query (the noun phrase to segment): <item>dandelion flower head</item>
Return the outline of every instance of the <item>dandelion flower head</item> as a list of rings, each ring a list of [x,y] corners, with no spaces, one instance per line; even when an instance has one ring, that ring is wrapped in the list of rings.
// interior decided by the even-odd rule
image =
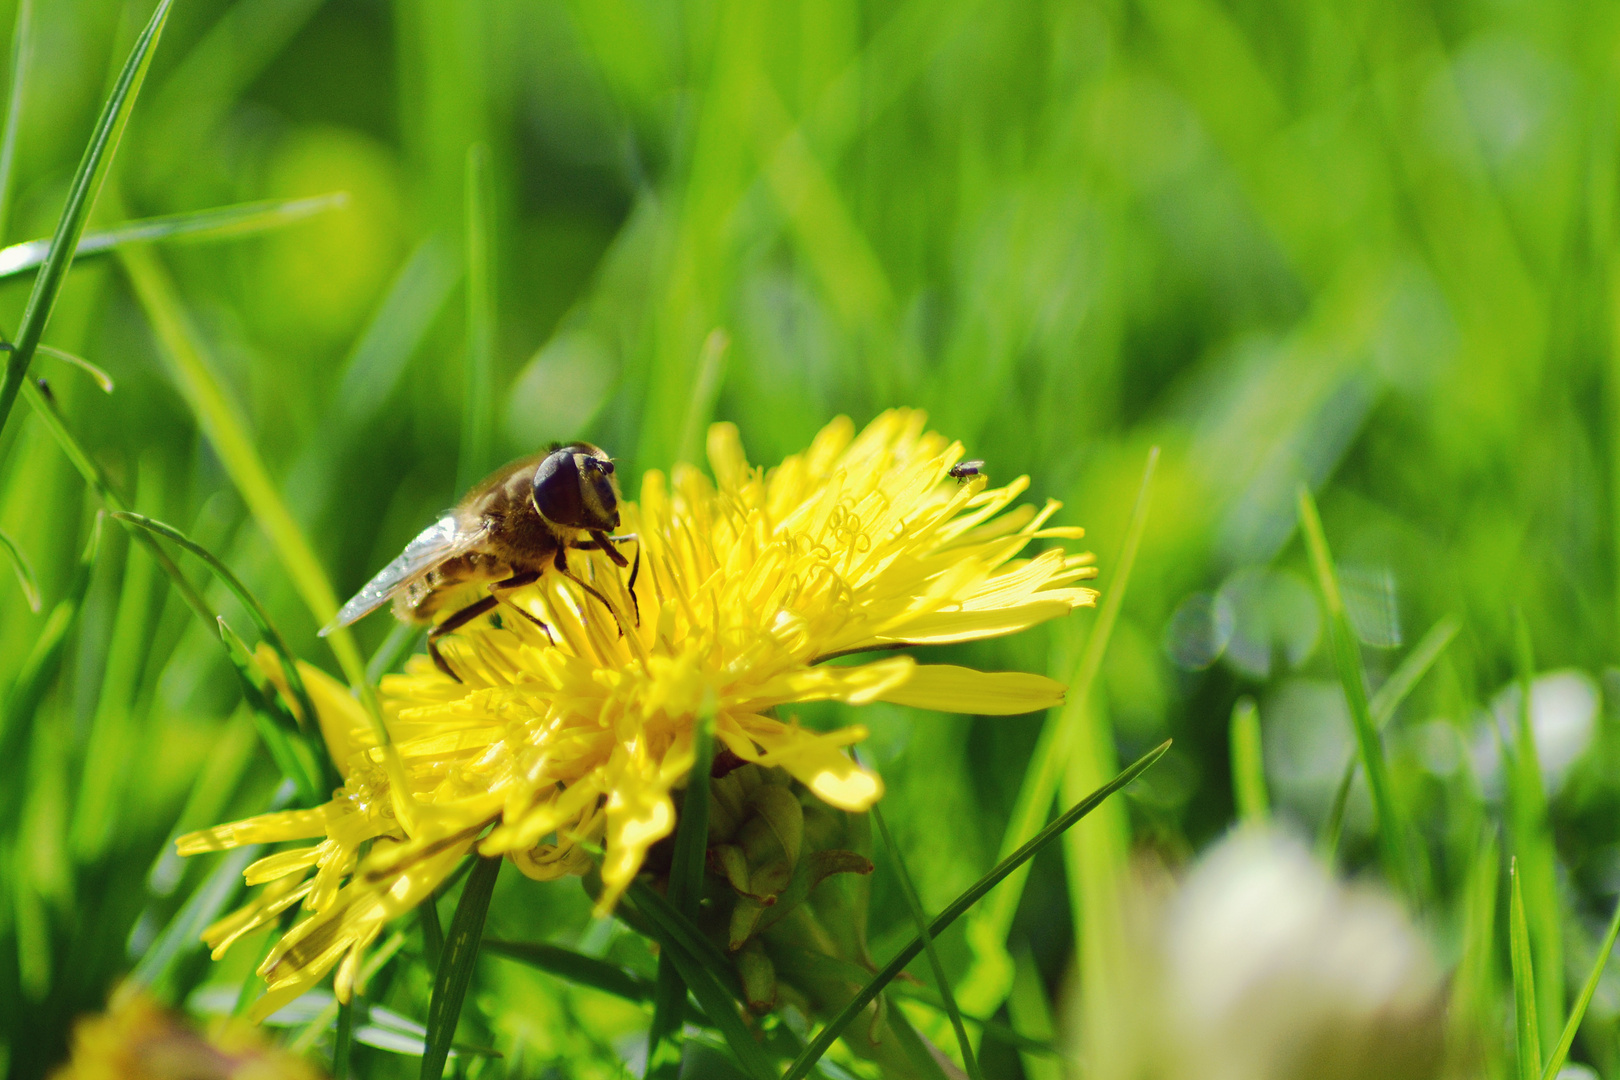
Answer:
[[[426,899],[468,853],[509,858],[524,874],[543,881],[600,867],[599,911],[607,911],[637,875],[647,849],[675,827],[672,794],[691,770],[697,724],[711,717],[718,745],[747,761],[782,767],[829,805],[863,812],[881,795],[881,783],[844,752],[867,734],[859,725],[823,734],[776,713],[798,702],[895,703],[951,712],[997,715],[1028,713],[1061,702],[1063,685],[1040,675],[921,664],[903,654],[851,665],[821,662],[848,654],[1008,635],[1093,602],[1091,558],[1054,547],[1029,556],[1032,540],[1079,538],[1080,529],[1046,526],[1059,504],[1014,506],[1028,478],[991,489],[985,477],[953,478],[963,447],[929,431],[918,411],[885,412],[859,433],[842,417],[821,430],[809,448],[767,471],[748,465],[735,427],[717,423],[707,438],[712,480],[690,465],[646,474],[638,501],[621,503],[625,530],[639,537],[642,560],[632,599],[628,574],[594,552],[569,560],[601,597],[552,572],[505,599],[519,609],[442,639],[443,651],[464,681],[449,679],[421,655],[380,686],[390,747],[377,746],[363,708],[335,680],[301,664],[325,739],[346,784],[322,807],[268,814],[181,837],[179,850],[188,854],[253,843],[309,841],[252,863],[245,878],[265,887],[255,900],[204,933],[215,954],[300,902],[309,913],[282,937],[259,969],[270,987],[253,1011],[261,1019],[337,968],[335,992],[349,999],[364,951],[388,922]]]

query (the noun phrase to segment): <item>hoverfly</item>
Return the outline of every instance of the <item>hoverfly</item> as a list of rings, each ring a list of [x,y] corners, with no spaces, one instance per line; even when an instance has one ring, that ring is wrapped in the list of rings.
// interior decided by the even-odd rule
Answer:
[[[970,460],[960,462],[949,469],[948,476],[963,481],[980,475],[985,462],[981,460]]]
[[[503,593],[538,581],[548,563],[612,611],[612,605],[594,588],[568,569],[566,551],[600,549],[620,568],[630,565],[613,544],[635,536],[609,536],[620,522],[614,465],[605,452],[590,443],[577,442],[512,462],[486,478],[426,529],[342,607],[320,636],[357,621],[392,599],[394,614],[405,623],[428,624],[453,592],[468,584],[486,583],[489,594],[439,621],[428,633],[428,650],[437,668],[461,682],[437,648],[436,640],[497,607]],[[632,601],[640,559],[640,544],[628,584]],[[525,611],[525,615],[550,634],[549,628]]]

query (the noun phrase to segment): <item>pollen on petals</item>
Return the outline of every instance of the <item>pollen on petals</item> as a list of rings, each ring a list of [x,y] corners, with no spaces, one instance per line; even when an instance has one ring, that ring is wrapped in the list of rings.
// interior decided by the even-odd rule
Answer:
[[[1014,506],[1028,479],[991,487],[986,476],[951,477],[964,447],[929,431],[920,412],[894,409],[859,431],[844,417],[829,423],[806,450],[767,470],[749,464],[737,428],[715,424],[706,442],[712,478],[690,465],[646,473],[639,501],[622,501],[623,532],[636,534],[637,582],[598,551],[570,553],[570,566],[594,591],[554,573],[504,596],[501,621],[478,620],[440,642],[462,681],[450,680],[421,655],[380,686],[384,717],[400,761],[385,770],[364,712],[342,686],[313,668],[299,668],[345,786],[320,808],[267,815],[180,838],[183,854],[253,843],[317,839],[316,846],[267,856],[249,870],[267,884],[259,899],[209,929],[220,949],[301,901],[306,911],[260,968],[270,988],[252,1012],[260,1018],[340,967],[337,991],[350,994],[363,953],[387,924],[432,894],[469,852],[508,857],[529,877],[545,880],[600,867],[599,910],[608,910],[641,870],[646,850],[676,827],[674,791],[686,782],[698,722],[712,721],[719,744],[745,760],[782,768],[824,802],[851,813],[867,810],[882,796],[882,782],[851,759],[847,748],[867,736],[858,724],[828,732],[801,727],[790,715],[795,703],[832,700],[854,706],[884,701],[934,710],[1007,716],[1061,703],[1063,686],[1036,674],[983,672],[888,654],[865,662],[835,661],[848,654],[1012,634],[1095,602],[1090,556],[1028,550],[1080,532],[1047,524],[1059,506]]]

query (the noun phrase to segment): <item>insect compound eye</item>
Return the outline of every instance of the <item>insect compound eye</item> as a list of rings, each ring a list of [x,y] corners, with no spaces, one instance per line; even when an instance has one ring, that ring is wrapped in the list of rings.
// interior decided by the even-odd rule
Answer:
[[[533,496],[536,508],[542,517],[555,524],[577,528],[593,527],[586,512],[585,500],[582,496],[582,479],[575,454],[566,447],[548,454],[536,469],[533,484]]]
[[[614,464],[611,460],[601,459],[592,459],[597,461],[601,470],[608,475],[612,475],[615,470]]]

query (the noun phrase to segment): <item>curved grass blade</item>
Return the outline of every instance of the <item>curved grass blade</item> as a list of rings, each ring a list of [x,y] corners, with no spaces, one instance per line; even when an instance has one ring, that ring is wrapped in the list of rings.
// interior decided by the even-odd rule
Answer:
[[[4,240],[9,228],[15,173],[15,148],[21,120],[24,92],[32,58],[32,17],[34,0],[18,0],[13,29],[9,89],[4,130],[0,137],[0,241]]]
[[[1557,1044],[1543,1071],[1541,1080],[1555,1080],[1562,1068],[1618,938],[1620,938],[1620,902],[1617,902],[1616,909],[1590,971]]]
[[[475,966],[488,907],[503,859],[499,857],[478,857],[458,903],[435,976],[420,1073],[421,1080],[441,1080],[462,1007]]]
[[[1234,705],[1230,726],[1231,769],[1235,803],[1240,822],[1263,824],[1269,817],[1269,800],[1263,765],[1263,751],[1257,705],[1252,697],[1244,696]]]
[[[972,1045],[929,929],[926,915],[900,851],[894,841],[879,807],[874,804],[870,812],[882,840],[897,868],[897,879],[916,925],[931,967],[942,1003],[955,1033],[966,1071],[973,1080],[984,1080],[973,1050]]]
[[[1373,696],[1369,704],[1375,726],[1381,731],[1387,726],[1400,705],[1426,674],[1461,627],[1455,616],[1448,615],[1441,618],[1406,656]],[[1321,834],[1319,848],[1324,858],[1331,861],[1339,843],[1351,788],[1359,766],[1359,756],[1352,754],[1346,765]]]
[[[317,196],[284,200],[264,200],[134,220],[107,229],[86,233],[80,238],[75,255],[76,260],[107,254],[126,244],[181,239],[192,241],[226,239],[275,229],[345,205],[348,197],[345,191]],[[48,239],[35,239],[0,248],[0,283],[27,274],[44,264],[52,242]]]
[[[0,549],[4,550],[11,563],[28,606],[33,613],[38,614],[42,609],[42,601],[34,571],[24,552],[8,534],[0,529]]]
[[[1332,650],[1359,747],[1362,766],[1366,771],[1377,820],[1378,838],[1384,869],[1401,893],[1416,902],[1416,854],[1408,843],[1377,727],[1368,700],[1358,638],[1350,622],[1321,522],[1308,487],[1301,483],[1298,493],[1299,516],[1309,555],[1327,611]]]
[[[636,908],[649,922],[663,949],[662,956],[668,956],[682,980],[696,998],[710,1022],[719,1030],[744,1070],[756,1080],[775,1080],[776,1069],[769,1056],[753,1035],[739,1013],[734,983],[729,967],[714,945],[665,899],[641,882],[636,882],[628,892]],[[723,984],[716,972],[725,972],[728,976]]]
[[[24,380],[22,394],[72,464],[109,510],[126,510],[128,503],[65,425],[60,414],[32,381]],[[214,617],[200,595],[185,577],[156,538],[139,529],[133,533],[146,547],[158,564],[170,578],[186,603],[206,622]]]
[[[156,45],[168,17],[172,0],[161,0],[148,23],[137,40],[105,104],[69,190],[67,200],[23,314],[14,351],[9,356],[0,390],[0,430],[4,427],[62,287],[90,213],[147,72]]]
[[[667,891],[668,903],[688,921],[697,915],[697,902],[701,894],[707,846],[710,774],[714,745],[712,707],[700,720],[694,733],[693,750],[694,758],[682,800]],[[681,1064],[680,1034],[686,999],[686,987],[673,960],[667,955],[659,957],[653,1018],[649,1033],[646,1076],[675,1080]]]
[[[317,714],[299,673],[296,658],[260,603],[240,579],[218,557],[174,527],[141,514],[122,510],[113,512],[113,517],[171,541],[199,558],[241,603],[247,611],[262,639],[269,643],[279,658],[283,674],[294,696],[299,710],[295,718],[306,736],[313,732]]]
[[[321,804],[323,780],[330,781],[330,777],[322,777],[321,760],[299,730],[296,722],[282,705],[269,681],[260,670],[245,642],[230,627],[220,615],[216,621],[221,640],[238,677],[244,698],[253,714],[256,728],[280,771],[295,784],[300,805],[311,807]],[[330,791],[337,784],[327,783],[326,790]]]
[[[518,942],[492,939],[483,941],[483,950],[530,966],[582,986],[590,987],[634,1003],[653,1001],[655,982],[616,965],[561,946],[540,942]]]
[[[115,388],[114,382],[107,372],[88,360],[63,350],[41,344],[35,351],[39,354],[49,356],[79,368],[90,376],[102,391],[111,394]]]
[[[1510,955],[1514,989],[1516,1044],[1516,1058],[1520,1080],[1539,1080],[1541,1072],[1536,996],[1529,936],[1526,924],[1517,861],[1516,857],[1510,864],[1511,899],[1510,904]]]
[[[1048,711],[1023,779],[1002,841],[1001,854],[1005,858],[1034,835],[1051,810],[1070,753],[1076,716],[1085,705],[1116,625],[1145,529],[1159,448],[1150,449],[1114,572],[1062,708]],[[971,918],[966,935],[976,959],[957,990],[964,1008],[988,1015],[997,1010],[1011,988],[1014,968],[1005,944],[1019,905],[1028,871],[1019,869],[1005,888]]]
[[[1111,795],[1127,786],[1168,751],[1172,741],[1167,740],[1128,767],[1112,780],[1061,815],[1028,842],[1000,862],[954,901],[932,921],[928,929],[936,937],[1000,882],[1093,810]],[[921,938],[914,938],[867,983],[823,1029],[794,1063],[782,1080],[803,1080],[819,1059],[852,1021],[923,949]]]

